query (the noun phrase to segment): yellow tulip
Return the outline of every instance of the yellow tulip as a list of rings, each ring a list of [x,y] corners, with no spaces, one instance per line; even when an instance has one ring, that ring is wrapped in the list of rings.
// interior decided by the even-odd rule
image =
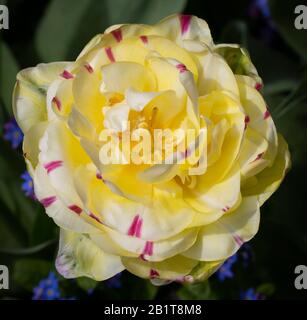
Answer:
[[[33,178],[36,197],[45,208],[46,212],[60,228],[60,245],[55,267],[66,278],[85,276],[98,280],[105,280],[126,269],[137,276],[149,279],[158,286],[172,281],[189,282],[207,279],[229,257],[256,234],[259,225],[260,207],[280,185],[290,164],[290,156],[286,142],[276,131],[275,125],[260,91],[262,82],[246,51],[236,45],[228,44],[214,45],[207,22],[194,16],[172,15],[154,25],[119,25],[111,27],[90,41],[75,62],[62,62],[43,64],[22,71],[18,74],[14,94],[13,105],[15,117],[25,136],[23,147],[26,163]],[[134,137],[139,138],[147,131],[150,142],[156,129],[170,129],[170,145],[177,129],[181,129],[185,136],[192,128],[197,134],[173,163],[168,163],[164,148],[160,154],[163,161],[159,163],[136,163],[128,161],[127,150],[129,139],[124,144],[113,146],[111,160],[125,159],[124,162],[108,163],[104,140],[106,129],[118,134],[120,140],[126,139],[127,125],[138,130]],[[190,159],[192,147],[200,153],[192,163],[180,163],[179,160]],[[135,142],[131,142],[133,157],[137,154]],[[150,148],[145,153],[148,160],[155,150]]]

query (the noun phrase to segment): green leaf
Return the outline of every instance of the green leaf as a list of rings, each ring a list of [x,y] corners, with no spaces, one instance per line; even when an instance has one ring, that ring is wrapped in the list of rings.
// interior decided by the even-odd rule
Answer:
[[[273,295],[275,291],[275,287],[274,284],[270,283],[266,283],[262,284],[256,288],[256,290],[257,292],[262,294],[266,296],[266,297],[271,296]]]
[[[264,83],[264,91],[267,84],[272,85],[279,85],[281,81],[284,83],[295,82],[299,73],[299,66],[296,61],[293,61],[283,53],[268,46],[264,43],[256,39],[252,36],[249,33],[245,22],[241,21],[233,21],[226,26],[218,42],[239,44],[248,50],[251,57],[251,61],[257,70]]]
[[[148,1],[141,1],[142,3],[138,16],[135,17],[135,23],[141,23],[152,24],[157,22],[163,18],[169,15],[182,12],[186,6],[187,0],[175,0],[170,1],[160,0],[154,0]]]
[[[0,248],[0,253],[2,253],[12,255],[28,255],[35,254],[45,249],[50,246],[55,244],[59,240],[55,239],[52,239],[45,242],[31,247],[25,248],[19,248],[15,249],[7,248]]]
[[[186,5],[186,0],[167,1],[163,0],[136,0],[132,1],[120,0],[108,0],[104,1],[88,0],[81,0],[77,1],[73,0],[52,0],[47,8],[46,12],[39,25],[35,40],[38,53],[45,62],[59,60],[74,59],[90,39],[95,35],[102,32],[111,25],[121,23],[153,23],[170,14],[182,11]]]
[[[301,0],[287,0],[281,1],[273,0],[269,0],[269,4],[271,12],[272,17],[279,31],[288,44],[306,61],[307,57],[306,53],[307,51],[307,30],[302,29],[298,31],[295,27],[294,23],[296,16],[294,13],[295,7],[303,4]]]
[[[177,292],[178,296],[184,300],[206,300],[211,299],[214,297],[212,295],[210,286],[209,281],[205,281],[203,282],[192,284],[186,284],[181,287]]]
[[[248,30],[247,27],[246,22],[239,20],[235,21],[233,21],[227,24],[222,33],[220,37],[219,42],[224,43],[235,43],[239,44],[243,47],[247,47]]]
[[[5,42],[1,42],[0,55],[1,55],[0,60],[0,83],[1,81],[0,90],[0,95],[3,100],[5,109],[8,114],[12,116],[12,94],[14,86],[16,80],[16,76],[19,70],[19,67],[10,49]]]
[[[89,290],[95,289],[96,285],[97,287],[98,282],[90,278],[86,277],[80,277],[78,278],[77,279],[77,283],[80,288],[87,292]]]
[[[61,60],[65,60],[71,41],[74,36],[77,29],[82,22],[83,14],[92,0],[81,0],[77,1],[73,0],[52,0],[49,4],[43,17],[38,27],[38,31],[35,39],[38,52],[41,58],[46,62]],[[86,28],[84,21],[83,22],[83,28]]]
[[[21,245],[22,241],[19,234],[17,233],[16,232],[16,228],[8,221],[2,216],[6,214],[6,213],[5,209],[1,208],[0,211],[0,239],[1,247],[5,246],[6,249],[18,247]],[[0,252],[1,254],[1,250],[0,248]]]
[[[285,54],[270,47],[252,37],[249,37],[248,42],[248,49],[251,56],[252,61],[257,69],[258,72],[264,83],[264,88],[267,84],[280,83],[280,81],[296,81],[299,73],[299,65],[295,62],[290,59]]]
[[[137,277],[129,273],[124,271],[121,275],[121,288],[109,288],[105,285],[101,287],[103,294],[112,294],[113,299],[140,299],[147,300],[154,299],[158,291],[158,287],[153,285],[149,280],[145,280]],[[129,290],[124,289],[129,287]]]
[[[32,291],[35,286],[37,286],[40,280],[47,277],[49,273],[53,267],[52,263],[48,261],[36,259],[19,259],[15,264],[13,270],[13,280],[19,285],[29,291]]]
[[[30,244],[33,245],[41,243],[43,243],[49,240],[49,239],[58,238],[58,228],[56,224],[54,222],[45,212],[44,208],[39,204],[37,204],[37,208],[36,208],[34,213],[35,219],[33,222],[32,227],[30,234]]]

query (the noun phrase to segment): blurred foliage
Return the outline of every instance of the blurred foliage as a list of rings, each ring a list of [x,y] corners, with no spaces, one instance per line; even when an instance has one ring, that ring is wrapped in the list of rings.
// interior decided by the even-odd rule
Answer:
[[[251,242],[255,257],[247,270],[240,262],[234,265],[234,278],[220,282],[215,275],[208,281],[197,284],[173,284],[163,287],[155,287],[146,281],[124,272],[120,280],[120,288],[114,288],[106,283],[97,283],[89,279],[65,280],[59,276],[60,286],[67,296],[89,299],[93,296],[101,298],[160,299],[172,298],[183,299],[238,299],[240,292],[252,287],[268,298],[306,298],[306,294],[293,287],[295,265],[306,263],[307,251],[307,216],[304,202],[307,173],[307,138],[307,30],[295,30],[294,25],[294,7],[303,1],[297,0],[269,0],[270,15],[258,5],[266,1],[249,0],[228,1],[166,0],[77,0],[56,0],[42,1],[8,0],[0,2],[8,5],[10,12],[10,30],[1,30],[0,66],[0,264],[7,264],[12,272],[12,287],[8,292],[0,290],[0,297],[13,298],[31,298],[31,290],[53,269],[57,245],[58,231],[54,224],[45,214],[40,205],[25,196],[21,190],[21,175],[25,168],[20,148],[15,152],[2,137],[3,124],[12,116],[11,95],[18,70],[42,62],[75,59],[83,47],[93,36],[112,24],[123,23],[152,23],[172,13],[183,12],[204,18],[209,23],[214,39],[218,42],[239,43],[248,50],[257,69],[265,84],[263,92],[279,131],[286,137],[291,150],[293,167],[280,189],[262,209],[262,217],[259,233]]]

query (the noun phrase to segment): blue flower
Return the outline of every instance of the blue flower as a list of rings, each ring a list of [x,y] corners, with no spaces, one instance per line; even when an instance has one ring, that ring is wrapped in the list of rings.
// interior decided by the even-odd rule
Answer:
[[[267,0],[252,0],[250,5],[249,12],[250,16],[252,17],[256,17],[260,15],[264,17],[265,18],[269,18],[270,16],[270,11],[269,7],[268,2]]]
[[[121,287],[121,273],[119,273],[117,274],[105,282],[106,286],[110,288],[117,289]]]
[[[233,264],[238,260],[237,253],[226,260],[225,262],[216,273],[218,279],[222,282],[226,279],[229,278],[233,278],[234,276],[234,272],[233,274],[232,268]]]
[[[91,288],[87,290],[87,293],[89,296],[93,294],[94,292],[94,288]]]
[[[43,279],[39,282],[38,286],[33,289],[33,293],[32,300],[56,300],[60,299],[60,293],[58,279],[55,274],[54,272],[50,272],[47,278]]]
[[[21,188],[27,197],[34,198],[35,198],[34,194],[33,181],[28,171],[26,171],[21,175],[21,179],[23,180],[21,187]]]
[[[264,300],[265,298],[266,297],[262,294],[257,292],[256,291],[254,288],[250,288],[245,291],[241,292],[240,296],[240,300]]]
[[[253,252],[251,246],[247,243],[245,243],[241,248],[239,252],[239,253],[242,258],[243,262],[243,266],[246,267],[248,266],[250,262],[253,258]]]
[[[20,145],[23,140],[23,134],[16,121],[14,120],[16,119],[10,119],[4,126],[4,132],[3,137],[5,140],[10,142],[13,149],[15,149]]]

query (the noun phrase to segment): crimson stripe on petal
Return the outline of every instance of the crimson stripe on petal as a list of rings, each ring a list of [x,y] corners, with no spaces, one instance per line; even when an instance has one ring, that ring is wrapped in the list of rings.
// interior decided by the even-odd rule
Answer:
[[[54,103],[59,111],[61,111],[62,106],[60,100],[55,96],[54,98],[53,96],[52,103]]]
[[[118,42],[122,41],[122,33],[121,29],[116,29],[118,30],[114,30],[111,32],[113,36],[116,40]]]
[[[63,165],[63,161],[62,160],[58,160],[56,161],[52,161],[44,165],[44,167],[47,171],[48,174],[52,171],[56,169],[57,168],[61,167]]]
[[[181,15],[179,16],[181,28],[181,33],[182,35],[186,33],[189,29],[191,21],[192,16],[190,15]]]
[[[51,197],[47,197],[40,200],[40,203],[46,208],[53,204],[56,200],[56,196],[49,196]]]
[[[59,75],[62,77],[66,79],[70,79],[74,78],[74,75],[69,72],[70,71],[65,70]]]
[[[160,275],[158,271],[153,269],[150,269],[150,274],[149,275],[151,279],[158,277]]]
[[[250,121],[250,117],[247,115],[246,114],[244,121],[245,125],[245,129],[246,129],[248,124]]]
[[[79,206],[75,205],[70,205],[68,208],[72,211],[78,214],[79,216],[83,210]]]
[[[264,114],[263,117],[264,120],[268,119],[271,115],[268,109],[267,109]]]
[[[233,238],[238,245],[239,246],[241,247],[242,246],[244,242],[242,238],[238,235],[234,234],[233,237]]]
[[[111,62],[115,62],[115,60],[111,47],[106,47],[105,50],[107,56]]]
[[[181,73],[183,73],[187,71],[187,69],[185,65],[180,63],[181,64],[177,64],[176,67],[179,71]]]
[[[101,220],[95,215],[91,212],[89,215],[90,217],[97,221],[97,222],[102,224]]]
[[[153,254],[153,242],[151,241],[147,241],[144,248],[143,253],[145,255],[147,255],[152,256]]]
[[[127,234],[131,236],[135,236],[139,238],[141,235],[141,231],[143,220],[139,215],[136,215],[133,220],[128,230],[128,232]]]
[[[261,83],[256,83],[255,85],[255,89],[258,91],[260,91],[262,88],[263,87]]]
[[[148,37],[144,35],[141,35],[140,38],[142,42],[146,45],[148,44]]]
[[[89,64],[88,63],[84,65],[85,69],[90,73],[93,73],[94,71],[93,67]]]

